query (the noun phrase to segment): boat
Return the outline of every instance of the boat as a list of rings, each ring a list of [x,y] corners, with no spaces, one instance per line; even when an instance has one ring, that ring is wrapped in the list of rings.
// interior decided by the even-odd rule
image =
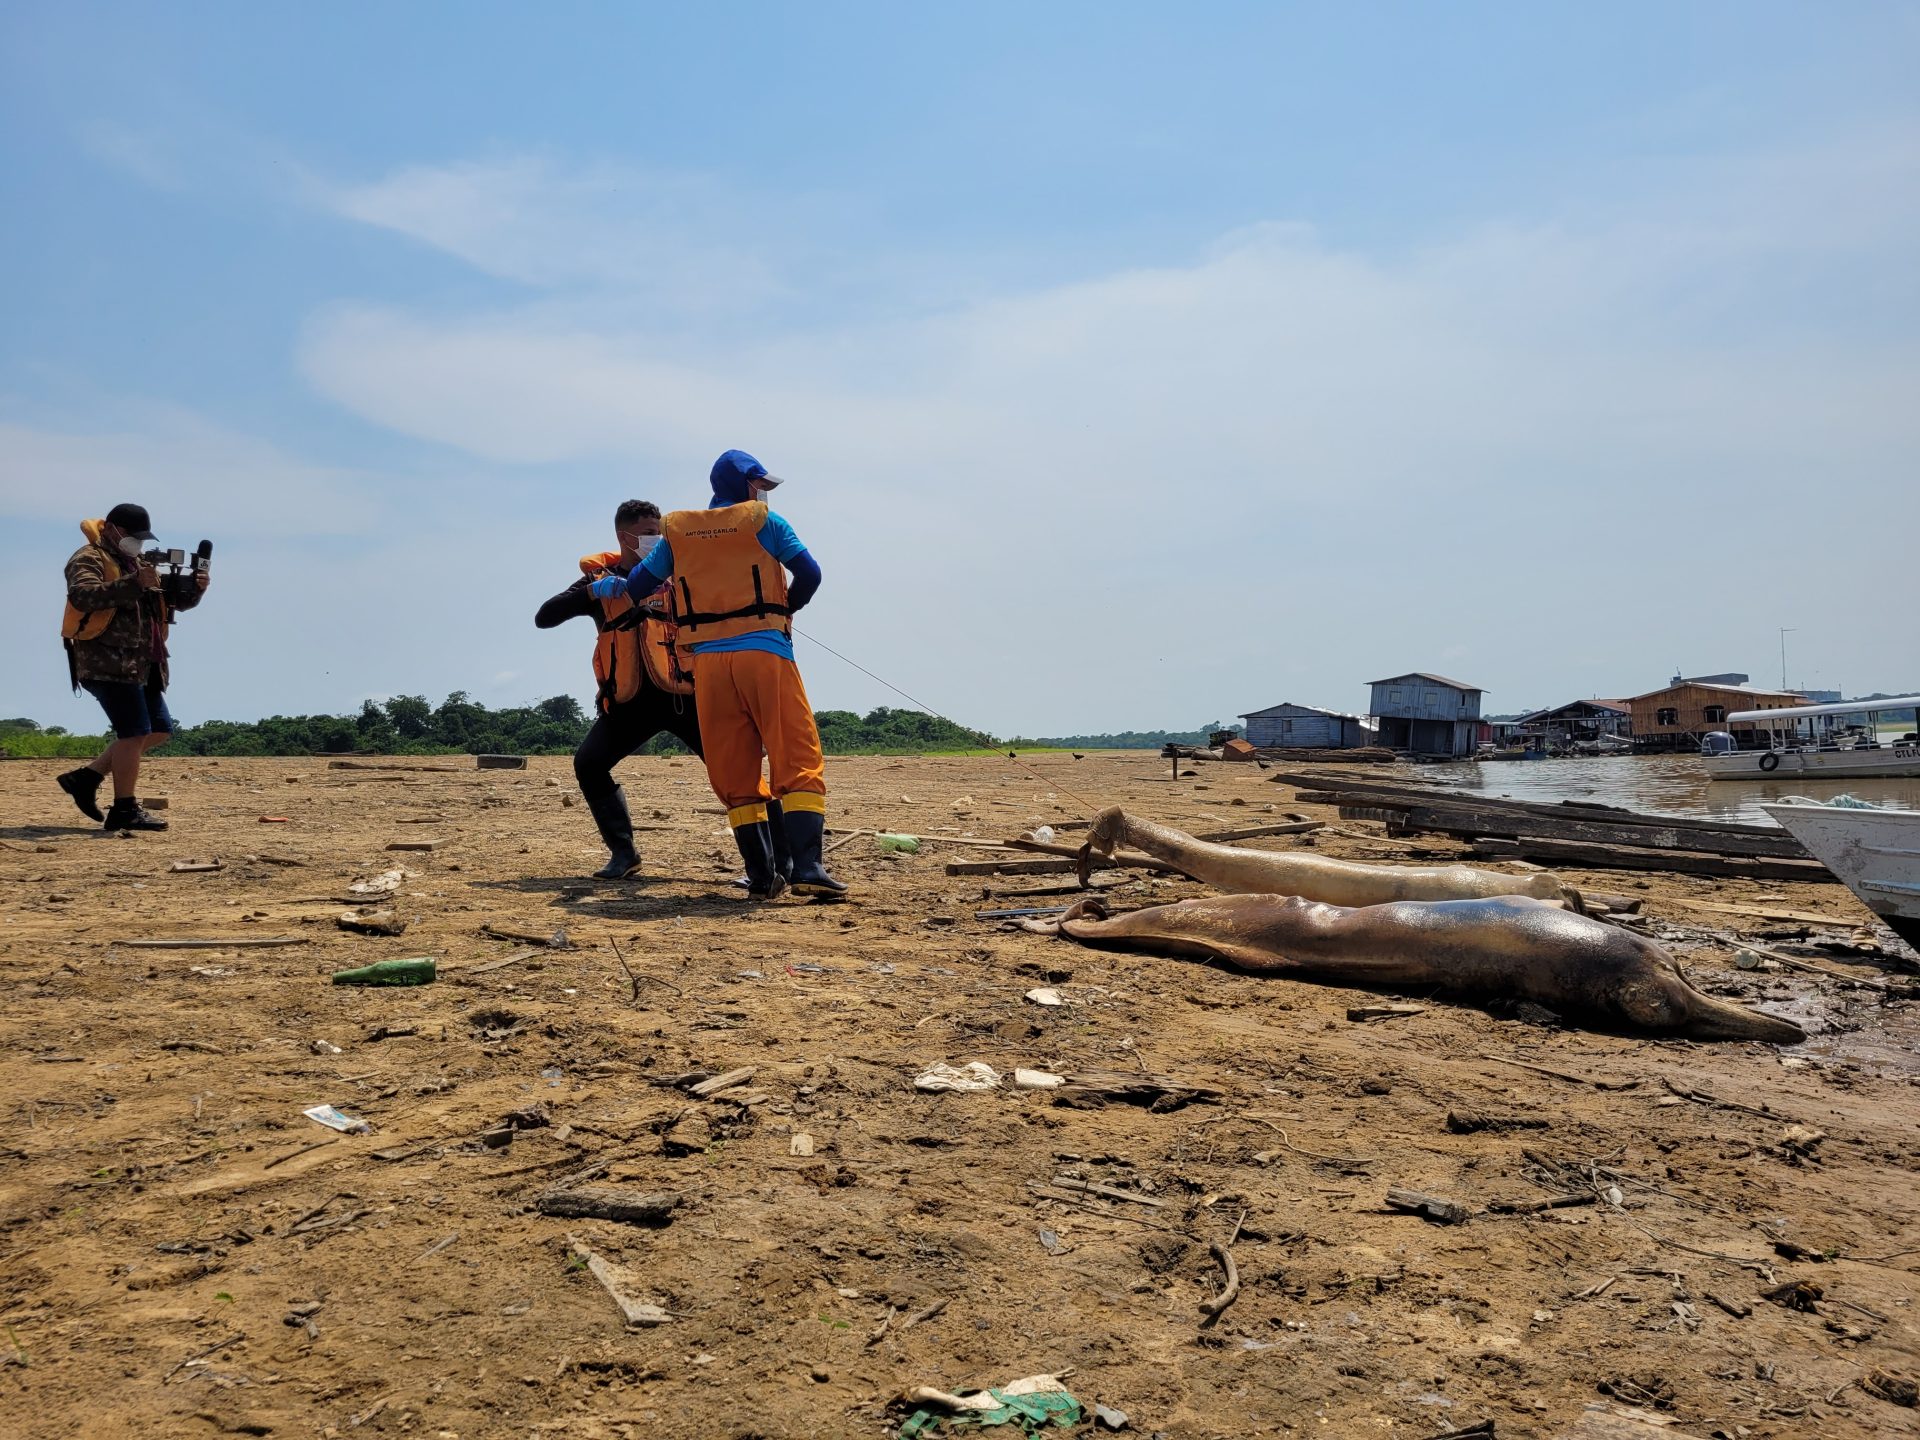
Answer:
[[[1920,950],[1920,811],[1824,803],[1793,797],[1787,802],[1762,805],[1763,809],[1821,862],[1908,944]]]
[[[1879,716],[1889,712],[1911,711],[1920,706],[1920,695],[1733,713],[1724,717],[1727,724],[1746,723],[1764,731],[1765,744],[1742,750],[1729,732],[1714,732],[1702,738],[1701,755],[1709,780],[1811,777],[1845,780],[1870,777],[1920,777],[1920,737],[1910,731],[1894,742],[1881,738]]]

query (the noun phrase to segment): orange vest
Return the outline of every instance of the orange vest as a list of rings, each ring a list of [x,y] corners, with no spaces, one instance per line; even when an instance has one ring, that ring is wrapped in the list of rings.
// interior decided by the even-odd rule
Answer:
[[[598,708],[604,713],[610,706],[635,699],[645,678],[661,689],[679,695],[693,694],[692,678],[674,647],[674,625],[663,618],[650,617],[625,595],[599,601],[598,632],[593,660]],[[603,552],[580,558],[581,570],[590,578],[611,572],[620,560],[619,552]]]
[[[759,543],[758,534],[767,521],[768,507],[764,502],[748,502],[717,509],[671,512],[662,525],[673,554],[672,608],[681,644],[691,646],[758,631],[773,630],[791,634],[785,570]]]
[[[65,605],[61,630],[62,639],[69,644],[94,640],[104,633],[114,619],[115,608],[83,612],[68,601]],[[84,537],[92,544],[102,549],[105,559],[106,580],[110,583],[121,578],[125,572],[117,557],[100,545],[100,537],[105,521],[94,519],[80,522]]]

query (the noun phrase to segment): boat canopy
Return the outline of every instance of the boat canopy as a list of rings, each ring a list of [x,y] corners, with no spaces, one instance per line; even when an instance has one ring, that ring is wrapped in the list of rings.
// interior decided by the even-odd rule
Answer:
[[[1732,713],[1726,717],[1728,722],[1764,722],[1789,721],[1811,717],[1906,710],[1920,708],[1920,696],[1905,696],[1866,701],[1846,702]]]

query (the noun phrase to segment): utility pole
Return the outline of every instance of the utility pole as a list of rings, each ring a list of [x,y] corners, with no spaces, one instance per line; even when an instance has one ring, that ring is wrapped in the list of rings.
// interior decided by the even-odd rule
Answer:
[[[1786,637],[1789,633],[1795,633],[1796,627],[1780,627],[1780,633],[1782,690],[1784,691],[1788,689],[1787,678]]]

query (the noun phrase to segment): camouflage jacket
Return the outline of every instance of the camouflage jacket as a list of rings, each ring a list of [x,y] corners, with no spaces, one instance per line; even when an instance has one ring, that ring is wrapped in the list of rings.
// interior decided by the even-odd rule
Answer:
[[[168,682],[166,615],[172,608],[190,608],[199,601],[198,591],[192,592],[190,601],[174,607],[166,606],[158,592],[142,590],[131,566],[122,564],[101,546],[90,543],[77,550],[64,567],[68,602],[82,612],[113,610],[113,617],[104,632],[94,639],[67,642],[71,681],[76,687],[84,680],[143,684],[153,677],[163,690]],[[115,570],[121,571],[119,578],[110,578]]]

